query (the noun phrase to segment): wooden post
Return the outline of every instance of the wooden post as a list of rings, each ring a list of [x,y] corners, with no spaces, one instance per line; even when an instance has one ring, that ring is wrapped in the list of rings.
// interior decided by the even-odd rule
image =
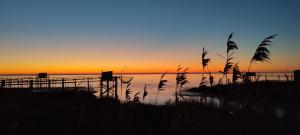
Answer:
[[[116,76],[114,79],[115,87],[114,85],[115,89],[115,98],[117,101],[118,97],[118,78]]]
[[[50,91],[51,87],[51,82],[49,78],[48,83],[48,88]]]
[[[64,91],[64,84],[65,80],[63,78],[62,80],[62,91]]]
[[[74,79],[75,83],[74,81],[75,86],[75,90],[77,90],[77,84],[76,79]]]
[[[103,86],[103,82],[101,78],[100,81],[100,92],[99,97],[102,98]]]
[[[29,86],[31,93],[33,90],[33,80],[30,80],[30,86]]]
[[[109,85],[109,80],[106,81],[107,85],[106,83],[107,86],[106,87],[107,97],[109,97],[110,88]]]
[[[24,81],[22,77],[21,82],[21,88],[23,88]]]
[[[43,80],[39,79],[40,86],[40,90],[42,87],[42,81]]]
[[[17,88],[20,88],[20,82],[18,78],[17,83]]]
[[[87,78],[87,83],[88,87],[87,85],[88,89],[88,93],[90,91],[90,87],[89,82],[90,84],[89,80],[91,79]]]

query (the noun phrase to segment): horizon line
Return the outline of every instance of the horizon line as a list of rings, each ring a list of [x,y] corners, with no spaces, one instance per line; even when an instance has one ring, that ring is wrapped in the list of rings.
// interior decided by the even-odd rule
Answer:
[[[36,73],[9,73],[1,74],[0,72],[0,76],[4,76],[17,75],[37,75],[39,73],[47,73],[49,75],[100,75],[101,73],[102,72],[96,73],[52,73],[42,72],[38,72]],[[176,74],[179,72],[166,72],[168,73],[164,72],[126,72],[124,73],[116,72],[112,74],[114,74],[121,75],[119,74],[123,75],[122,74],[126,75],[133,74],[161,74],[165,73],[168,74]],[[255,72],[258,73],[293,73],[293,71],[257,71],[259,72]],[[186,74],[202,74],[202,72],[189,72]],[[222,74],[219,72],[211,72],[211,74]],[[210,74],[206,72],[206,73],[203,74]]]

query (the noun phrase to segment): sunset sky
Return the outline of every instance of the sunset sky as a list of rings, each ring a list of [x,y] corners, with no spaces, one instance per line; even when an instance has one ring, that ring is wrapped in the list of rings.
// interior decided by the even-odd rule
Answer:
[[[246,71],[250,60],[256,48],[265,37],[278,33],[279,35],[274,39],[271,48],[270,46],[272,63],[257,63],[252,66],[252,71],[273,72],[289,72],[300,68],[300,4],[299,0],[215,0],[102,0],[17,0],[0,0],[0,74],[24,74],[41,72],[56,73],[95,73],[107,70],[112,70],[120,73],[125,66],[125,72],[161,72],[168,71],[173,72],[179,64],[190,67],[190,72],[201,72],[201,52],[204,45],[208,51],[208,57],[212,59],[209,68],[213,73],[223,69],[225,60],[216,54],[226,55],[226,41],[230,32],[235,32],[233,39],[237,44],[239,48],[233,61],[238,62],[242,71]]]

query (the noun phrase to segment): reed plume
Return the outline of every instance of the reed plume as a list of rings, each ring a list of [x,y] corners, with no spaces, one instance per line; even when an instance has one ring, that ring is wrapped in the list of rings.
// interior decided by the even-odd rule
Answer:
[[[148,94],[147,89],[147,85],[145,85],[144,88],[143,97],[143,101],[145,98]]]
[[[179,91],[181,91],[182,87],[188,82],[187,79],[186,74],[189,72],[187,72],[189,68],[185,68],[182,72],[181,69],[183,69],[183,66],[182,68],[180,64],[177,69],[176,80],[175,96],[175,103],[178,103],[178,88],[179,86]]]
[[[178,85],[179,87],[179,92],[182,88],[182,86],[183,86],[188,82],[187,79],[186,74],[189,72],[187,72],[189,68],[186,68],[182,71],[180,70],[184,68],[179,65],[177,70],[176,79],[176,92],[178,89]]]
[[[207,83],[206,78],[208,77],[203,77],[200,82],[199,86],[200,87],[198,88],[203,87],[207,86],[208,81]]]
[[[214,82],[214,78],[211,73],[211,72],[208,71],[209,75],[209,82],[212,87]]]
[[[140,100],[139,94],[141,93],[137,92],[134,96],[134,98],[132,102],[132,103],[137,104],[141,103]]]
[[[273,34],[275,35],[272,35],[264,39],[260,44],[256,50],[252,58],[251,59],[250,64],[248,70],[248,72],[250,72],[250,68],[251,68],[253,62],[263,62],[263,63],[265,62],[270,63],[271,59],[270,58],[270,50],[266,47],[271,46],[271,39],[275,38],[278,34]]]
[[[207,58],[206,59],[207,52],[208,54],[207,49],[206,51],[204,47],[203,46],[202,53],[202,58],[201,56],[202,64],[202,77],[201,81],[199,85],[199,87],[203,86],[203,82],[206,78],[205,76],[204,78],[205,68],[206,67],[207,67],[209,62],[211,62],[211,59]]]
[[[223,73],[223,75],[225,75],[226,80],[226,84],[228,84],[228,81],[227,76],[228,72],[232,69],[233,65],[234,64],[230,61],[233,59],[234,50],[238,50],[238,47],[234,41],[232,41],[232,36],[233,38],[234,33],[231,33],[228,38],[227,40],[227,44],[225,45],[227,45],[226,54],[226,60],[224,68],[224,70],[219,72]]]
[[[232,76],[233,74],[232,78],[232,82],[235,83],[236,83],[236,82],[240,77],[241,79],[241,74],[238,64],[235,64],[233,67],[232,71],[233,70]]]
[[[157,100],[159,92],[160,91],[164,90],[165,85],[166,87],[167,80],[163,79],[164,77],[167,73],[166,71],[165,73],[163,73],[160,79],[157,91],[157,93],[155,103],[156,105],[157,101]]]
[[[125,99],[126,102],[130,101],[131,97],[130,98],[131,91],[130,87],[131,83],[129,82],[126,87],[125,95],[126,101]]]

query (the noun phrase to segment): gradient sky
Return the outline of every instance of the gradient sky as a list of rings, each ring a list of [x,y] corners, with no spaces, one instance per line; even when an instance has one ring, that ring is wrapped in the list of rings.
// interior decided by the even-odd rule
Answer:
[[[276,33],[280,34],[273,41],[273,46],[270,46],[272,63],[258,63],[253,65],[252,70],[259,71],[281,71],[285,72],[300,69],[300,16],[300,0],[218,0],[137,0],[71,0],[0,0],[0,74],[19,73],[35,73],[39,72],[58,73],[95,73],[104,70],[113,70],[118,73],[126,66],[125,72],[155,72],[174,71],[179,64],[189,67],[191,72],[201,71],[201,65],[200,61],[202,46],[206,46],[212,61],[209,65],[210,71],[218,71],[223,69],[225,60],[216,54],[225,55],[226,41],[229,34],[235,32],[234,40],[240,48],[235,56],[234,62],[239,62],[241,70],[245,71],[254,52],[259,43],[266,37]]]

